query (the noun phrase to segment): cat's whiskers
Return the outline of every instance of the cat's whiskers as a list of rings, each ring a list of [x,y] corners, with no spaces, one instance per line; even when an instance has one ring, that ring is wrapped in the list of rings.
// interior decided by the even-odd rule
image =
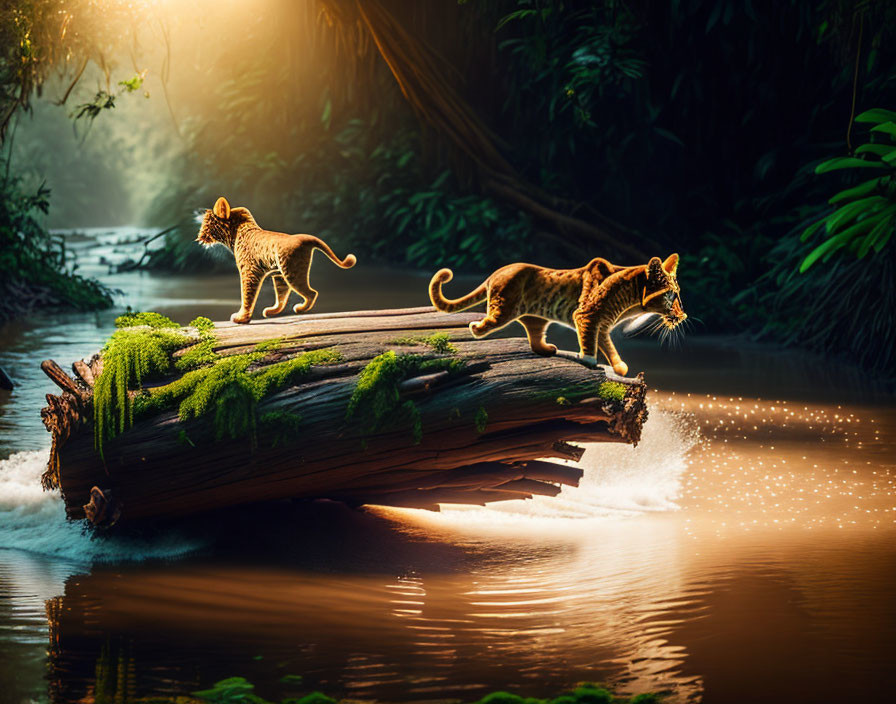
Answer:
[[[656,318],[655,320],[651,321],[646,329],[646,332],[651,335],[654,335],[662,331],[665,325],[662,318]]]

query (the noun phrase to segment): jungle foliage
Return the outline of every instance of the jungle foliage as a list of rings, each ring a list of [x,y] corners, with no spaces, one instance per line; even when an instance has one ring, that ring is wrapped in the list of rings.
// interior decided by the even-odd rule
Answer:
[[[838,250],[845,248],[862,260],[872,250],[879,255],[884,250],[896,229],[896,111],[873,109],[857,115],[856,122],[872,123],[869,141],[858,146],[853,152],[854,156],[837,157],[824,161],[815,168],[816,175],[839,170],[853,170],[857,179],[871,173],[872,177],[839,192],[827,201],[836,209],[805,229],[801,236],[801,241],[809,241],[818,233],[823,233],[824,241],[813,249],[801,264],[799,270],[802,274],[818,261],[827,263]]]
[[[890,32],[896,25],[896,6],[870,0],[785,0],[770,14],[747,2],[684,0],[670,3],[572,2],[565,0],[484,0],[428,10],[396,1],[382,3],[403,26],[431,45],[461,96],[494,131],[493,141],[527,184],[582,219],[626,223],[649,253],[682,253],[681,279],[689,312],[712,331],[753,331],[780,340],[853,356],[884,370],[894,341],[894,324],[872,320],[860,301],[868,289],[894,287],[887,263],[891,219],[877,229],[862,266],[853,266],[845,252],[829,244],[830,257],[799,274],[800,266],[823,242],[801,242],[801,230],[825,214],[831,183],[814,175],[816,164],[834,154],[861,161],[866,176],[888,137],[884,131],[852,152],[846,138],[854,99],[863,120],[892,93],[896,79],[896,53]],[[193,176],[176,182],[154,213],[183,212],[235,191],[237,202],[257,203],[261,222],[285,228],[290,222],[358,252],[366,260],[484,272],[512,260],[535,260],[550,266],[579,265],[593,255],[614,256],[602,243],[584,247],[483,187],[486,174],[437,129],[409,108],[380,56],[365,44],[363,29],[332,12],[332,24],[300,22],[275,3],[270,18],[249,28],[250,36],[306,34],[306,55],[280,57],[280,76],[265,71],[258,56],[243,56],[248,71],[213,87],[220,108],[239,112],[241,120],[217,130],[207,125],[189,136],[190,151],[198,160],[177,167]],[[165,266],[194,266],[193,223],[189,221],[155,262]],[[826,316],[798,315],[833,276],[843,296],[826,304]],[[847,203],[861,230],[871,225],[862,209],[873,204],[884,214],[885,192]],[[270,96],[307,61],[318,69],[271,106]],[[847,320],[876,331],[870,336],[840,335]],[[217,67],[224,75],[229,58],[221,55]]]
[[[136,11],[124,2],[100,5],[62,0],[17,0],[0,4],[0,147],[7,147],[15,118],[30,109],[32,98],[40,94],[43,85],[52,72],[59,71],[76,83],[91,60],[100,65],[109,81],[109,67],[103,57],[116,51],[139,18]],[[112,302],[112,292],[96,281],[76,274],[77,266],[63,238],[49,233],[42,222],[50,207],[50,191],[42,185],[32,190],[25,187],[17,172],[12,170],[8,151],[0,160],[0,270],[0,323],[38,307],[57,306],[86,310],[108,307]],[[120,89],[127,92],[138,89],[139,85],[125,82]],[[70,87],[60,99],[63,104],[71,92]],[[87,115],[91,109],[80,105],[80,111]]]
[[[896,323],[879,319],[864,298],[869,290],[893,291],[890,201],[887,119],[874,123],[874,138],[853,149],[853,116],[887,115],[896,81],[896,5],[885,0],[781,0],[772,11],[749,0],[677,0],[667,3],[567,0],[472,0],[461,3],[415,3],[404,0],[372,0],[364,4],[322,0],[297,5],[287,0],[265,0],[264,8],[241,24],[241,42],[220,42],[233,19],[224,12],[202,13],[205,29],[198,40],[187,23],[165,33],[165,44],[183,47],[180,60],[198,70],[172,71],[168,53],[162,67],[172,120],[182,147],[177,158],[165,151],[167,186],[147,200],[146,219],[159,226],[180,225],[151,263],[160,267],[193,269],[217,264],[194,245],[193,209],[208,206],[220,195],[250,207],[264,227],[311,232],[370,261],[483,272],[512,260],[534,260],[549,266],[579,265],[596,254],[629,264],[634,249],[646,255],[681,253],[680,276],[689,313],[713,331],[748,331],[862,360],[880,370],[891,370]],[[831,163],[815,167],[834,156],[843,160],[844,190],[863,186],[854,176],[881,177],[874,193],[858,191],[831,205]],[[610,238],[588,239],[574,221],[592,223]],[[3,82],[26,88],[37,84],[8,77]],[[122,21],[122,36],[136,24]],[[67,0],[39,0],[42,7]],[[832,286],[837,300],[823,300]]]
[[[65,239],[46,230],[41,221],[49,206],[49,191],[42,187],[31,193],[24,191],[19,180],[7,172],[5,176],[0,175],[0,324],[14,317],[44,306],[57,306],[85,310],[108,307],[112,302],[112,291],[93,279],[79,275]],[[6,171],[6,162],[0,159],[0,171]]]

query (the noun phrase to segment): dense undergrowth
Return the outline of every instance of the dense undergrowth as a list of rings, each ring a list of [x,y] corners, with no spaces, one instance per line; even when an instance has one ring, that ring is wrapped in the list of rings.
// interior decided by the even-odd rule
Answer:
[[[874,146],[844,144],[853,89],[858,110],[884,102],[896,83],[895,7],[875,0],[855,7],[840,0],[787,0],[776,7],[774,21],[750,4],[708,0],[636,5],[615,1],[575,4],[552,0],[494,0],[438,10],[409,10],[399,19],[411,25],[466,78],[460,94],[491,126],[501,126],[497,144],[526,180],[586,221],[606,216],[648,234],[662,254],[681,252],[680,277],[689,314],[711,332],[748,332],[783,342],[830,350],[885,373],[896,324],[879,320],[862,302],[862,292],[874,288],[892,246],[881,229],[865,252],[866,267],[851,267],[849,251],[825,250],[832,257],[799,274],[800,265],[821,243],[800,241],[803,224],[825,214],[831,180],[813,173],[820,160],[838,154],[865,162],[878,157],[886,132],[877,132]],[[239,192],[247,205],[257,202],[272,226],[310,230],[359,253],[363,260],[484,272],[511,261],[529,260],[550,265],[579,265],[592,256],[609,254],[604,244],[577,253],[559,245],[563,234],[483,192],[475,170],[438,131],[417,124],[384,65],[372,63],[367,84],[352,91],[333,89],[346,65],[318,44],[319,75],[302,90],[301,117],[270,159],[268,133],[221,134],[206,129],[190,143],[199,160],[183,166],[197,177],[173,183],[156,212],[210,203],[225,188]],[[827,315],[795,315],[812,294],[831,284],[831,268],[848,273],[836,285],[845,303],[827,307]],[[194,266],[193,223],[172,238],[156,263],[176,267]],[[247,89],[260,98],[248,107],[247,124],[269,124],[269,111],[261,98],[278,80],[272,75]],[[221,104],[246,100],[246,92],[223,83],[216,90]],[[853,341],[839,333],[856,319],[876,336]],[[257,27],[264,32],[298,31],[287,17],[279,27]],[[268,187],[281,181],[292,185],[284,194]],[[861,47],[856,26],[865,26]]]
[[[0,324],[37,308],[52,306],[80,310],[90,310],[109,307],[112,303],[112,290],[95,280],[78,274],[77,267],[68,250],[64,237],[48,233],[40,218],[48,212],[50,192],[43,187],[32,193],[25,192],[17,178],[9,176],[6,161],[0,158],[0,172],[6,171],[6,176],[0,175]]]
[[[166,239],[165,246],[152,253],[149,267],[179,271],[213,267],[230,268],[231,264],[194,246],[196,225],[191,212],[198,206],[211,204],[221,192],[246,192],[249,180],[288,180],[294,190],[276,200],[271,194],[263,194],[235,204],[250,206],[264,228],[315,233],[336,248],[363,252],[365,261],[429,268],[446,261],[466,270],[483,270],[498,261],[542,255],[545,248],[532,238],[533,228],[528,217],[488,197],[466,191],[449,169],[430,175],[421,158],[420,134],[409,128],[379,137],[377,127],[353,117],[339,128],[335,125],[309,140],[307,134],[300,139],[305,149],[286,164],[281,158],[243,166],[226,185],[205,183],[185,187],[176,180],[153,207],[154,218],[174,211],[185,215]],[[215,154],[209,154],[205,168],[215,170]]]

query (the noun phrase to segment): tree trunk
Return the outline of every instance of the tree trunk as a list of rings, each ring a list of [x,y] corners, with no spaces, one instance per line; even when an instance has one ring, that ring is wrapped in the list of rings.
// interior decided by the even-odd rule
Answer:
[[[132,428],[104,444],[103,460],[93,446],[92,385],[102,372],[102,358],[73,364],[76,381],[49,359],[41,366],[63,391],[59,396],[48,395],[42,417],[54,440],[44,486],[60,486],[69,519],[87,518],[95,524],[173,517],[252,502],[289,498],[330,498],[354,505],[373,504],[438,509],[438,503],[480,503],[558,493],[562,484],[577,485],[582,470],[545,459],[580,459],[583,450],[568,443],[580,440],[637,443],[646,414],[644,377],[620,378],[607,368],[590,369],[572,360],[535,356],[523,338],[474,340],[466,327],[479,313],[443,314],[426,308],[281,317],[244,326],[218,322],[214,331],[216,351],[223,356],[250,351],[259,343],[277,339],[278,347],[255,365],[263,368],[313,349],[333,348],[342,355],[339,363],[313,367],[299,382],[269,394],[258,403],[258,416],[276,411],[301,415],[301,421],[288,437],[259,428],[257,438],[217,439],[209,417],[180,421],[176,408],[137,418]],[[421,433],[417,442],[405,407],[397,406],[374,431],[346,416],[362,368],[388,350],[427,358],[459,360],[453,370],[419,374],[396,384],[399,405],[412,400]],[[441,354],[418,339],[436,332],[447,333],[455,349]]]

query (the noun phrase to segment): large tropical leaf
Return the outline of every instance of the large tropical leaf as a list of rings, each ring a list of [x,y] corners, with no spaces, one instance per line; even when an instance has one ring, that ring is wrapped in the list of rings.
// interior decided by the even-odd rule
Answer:
[[[850,168],[885,168],[881,162],[874,160],[867,160],[854,157],[837,157],[825,161],[819,164],[815,169],[815,174],[820,174],[836,170]]]
[[[856,122],[865,122],[878,124],[889,121],[896,122],[896,112],[880,108],[875,108],[863,112],[854,118]]]
[[[839,192],[829,199],[829,204],[833,205],[841,202],[845,200],[849,200],[866,195],[872,192],[879,187],[881,181],[880,177],[876,177],[856,186]]]

